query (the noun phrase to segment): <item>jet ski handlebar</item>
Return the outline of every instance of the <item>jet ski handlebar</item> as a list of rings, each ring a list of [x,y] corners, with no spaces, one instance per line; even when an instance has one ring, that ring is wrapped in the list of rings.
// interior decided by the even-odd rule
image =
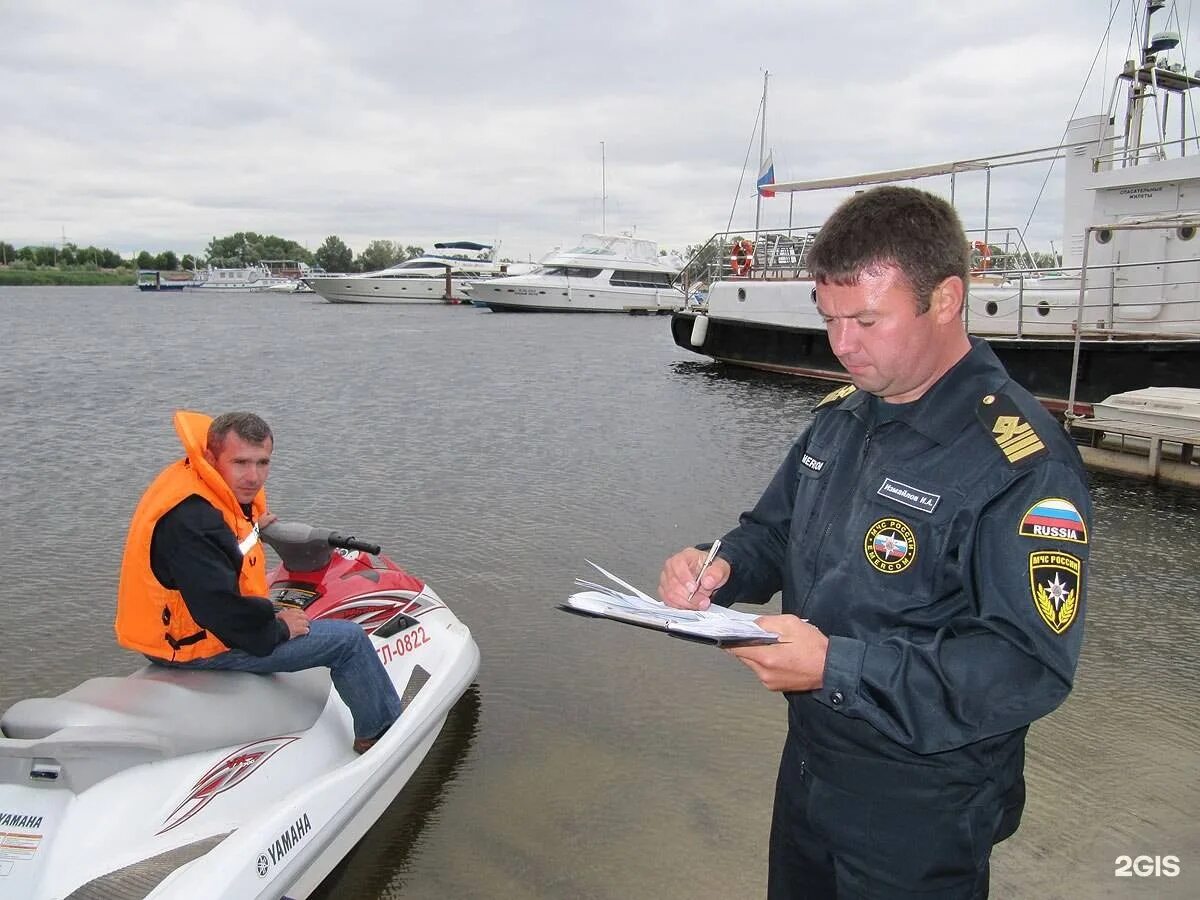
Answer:
[[[358,539],[352,536],[348,536],[344,537],[331,531],[328,536],[328,543],[331,547],[361,551],[372,555],[376,555],[380,553],[381,549],[380,545]]]
[[[319,570],[327,565],[335,548],[360,551],[375,555],[381,552],[380,545],[360,540],[352,536],[343,536],[327,529],[319,529],[302,523],[274,521],[260,530],[261,539],[273,548],[287,568],[295,572]]]

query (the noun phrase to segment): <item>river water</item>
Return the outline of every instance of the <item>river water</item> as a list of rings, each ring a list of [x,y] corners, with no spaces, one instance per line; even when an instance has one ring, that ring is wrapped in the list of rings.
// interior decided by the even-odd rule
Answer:
[[[473,631],[484,658],[476,684],[457,706],[425,764],[372,831],[320,889],[328,898],[751,898],[763,895],[772,788],[785,725],[785,708],[734,659],[713,649],[555,610],[592,559],[651,591],[663,558],[680,547],[722,533],[756,497],[828,385],[722,369],[674,347],[665,317],[495,314],[467,307],[336,306],[304,295],[142,295],[128,288],[0,288],[0,535],[0,711],[21,697],[59,693],[86,677],[130,672],[140,660],[115,646],[111,624],[117,573],[128,516],[149,479],[179,452],[170,422],[174,408],[257,410],[277,433],[270,506],[284,517],[337,528],[371,540],[432,585]],[[1086,646],[1075,691],[1064,706],[1031,729],[1027,773],[1030,796],[1022,829],[993,853],[993,897],[1194,897],[1200,895],[1199,571],[1190,541],[1200,496],[1097,475]],[[1115,876],[1118,856],[1179,856],[1179,876]]]

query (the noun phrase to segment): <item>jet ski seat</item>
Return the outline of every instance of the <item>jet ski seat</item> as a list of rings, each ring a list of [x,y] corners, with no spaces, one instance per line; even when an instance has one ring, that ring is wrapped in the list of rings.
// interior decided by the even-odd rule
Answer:
[[[0,731],[8,738],[43,741],[59,732],[66,732],[77,742],[90,730],[109,736],[124,732],[138,746],[159,748],[157,755],[170,757],[300,732],[311,727],[324,709],[332,686],[327,668],[268,675],[226,671],[184,671],[150,664],[127,677],[96,677],[52,698],[32,698],[16,702],[0,719]]]

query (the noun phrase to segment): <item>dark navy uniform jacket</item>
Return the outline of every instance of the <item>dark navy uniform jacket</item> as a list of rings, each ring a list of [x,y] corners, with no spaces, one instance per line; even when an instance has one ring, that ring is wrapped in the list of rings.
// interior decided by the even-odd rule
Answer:
[[[1028,724],[1058,706],[1070,690],[1082,639],[1091,506],[1079,453],[1066,433],[1030,394],[1011,380],[987,344],[972,338],[972,350],[919,400],[895,406],[849,386],[828,396],[756,505],[721,542],[733,571],[716,602],[764,602],[781,590],[783,612],[806,618],[830,638],[821,690],[789,694],[789,738],[800,743],[809,770],[847,789],[952,805],[1023,796],[1023,745]]]

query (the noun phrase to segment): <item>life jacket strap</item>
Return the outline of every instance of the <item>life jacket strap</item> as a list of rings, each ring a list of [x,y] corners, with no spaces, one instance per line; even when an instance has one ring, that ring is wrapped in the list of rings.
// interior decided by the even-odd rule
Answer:
[[[184,637],[177,640],[169,634],[165,634],[165,639],[175,652],[182,648],[199,642],[203,640],[208,636],[206,630],[202,629],[192,634]]]

